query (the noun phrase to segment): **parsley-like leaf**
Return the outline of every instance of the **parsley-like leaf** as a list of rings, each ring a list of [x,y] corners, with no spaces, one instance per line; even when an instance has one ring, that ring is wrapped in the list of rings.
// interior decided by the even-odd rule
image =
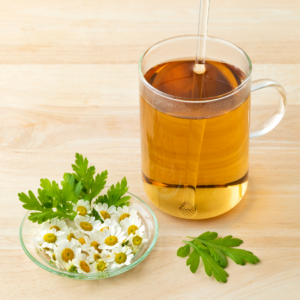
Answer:
[[[77,182],[81,182],[83,187],[82,186],[81,198],[90,202],[98,195],[105,186],[108,173],[107,171],[103,171],[101,174],[97,174],[94,178],[95,172],[95,166],[88,166],[88,160],[78,153],[76,153],[76,157],[75,164],[72,164],[72,168],[75,173],[73,174]]]
[[[243,241],[239,239],[228,236],[219,239],[217,233],[208,231],[195,238],[190,237],[193,241],[183,241],[186,245],[178,249],[177,256],[184,257],[188,255],[187,264],[190,268],[191,272],[195,273],[199,266],[200,256],[202,259],[205,271],[208,276],[214,276],[217,281],[227,282],[228,273],[223,268],[227,267],[228,264],[227,257],[229,257],[238,264],[243,265],[247,262],[254,264],[258,263],[259,259],[251,252],[246,250],[233,248],[239,246]],[[190,254],[190,247],[194,250]]]
[[[95,204],[100,203],[107,203],[109,207],[110,206],[114,205],[115,207],[119,207],[128,206],[129,204],[129,199],[132,197],[128,196],[124,196],[125,194],[128,190],[127,181],[125,177],[124,177],[121,182],[122,183],[117,183],[115,187],[113,184],[107,192],[107,195],[102,195],[98,197],[95,201]]]

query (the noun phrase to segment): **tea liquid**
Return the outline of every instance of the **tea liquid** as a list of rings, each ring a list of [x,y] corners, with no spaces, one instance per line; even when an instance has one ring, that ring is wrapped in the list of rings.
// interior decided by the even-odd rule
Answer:
[[[237,204],[243,196],[247,187],[249,136],[249,116],[250,96],[237,108],[227,113],[220,111],[220,116],[203,119],[195,119],[175,117],[155,109],[147,103],[146,99],[140,96],[142,168],[144,187],[147,194],[154,204],[167,213],[177,217],[201,219],[216,216],[229,210]],[[193,69],[195,61],[178,61],[163,63],[152,68],[143,76],[155,88],[169,95],[199,101],[223,95],[231,91],[240,85],[246,77],[241,70],[229,64],[213,61],[205,61],[206,71],[203,75],[194,74]]]

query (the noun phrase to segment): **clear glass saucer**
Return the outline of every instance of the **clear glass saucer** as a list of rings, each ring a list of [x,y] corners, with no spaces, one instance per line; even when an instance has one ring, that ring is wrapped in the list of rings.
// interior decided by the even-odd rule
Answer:
[[[85,274],[73,273],[60,269],[50,263],[47,255],[42,251],[36,248],[34,237],[41,229],[41,225],[28,220],[29,212],[26,213],[22,221],[19,233],[20,242],[23,249],[27,256],[37,265],[47,271],[60,276],[82,280],[91,280],[109,278],[123,273],[133,268],[144,260],[152,250],[156,242],[158,235],[158,224],[155,215],[147,204],[136,196],[128,192],[127,195],[131,196],[130,205],[137,209],[139,217],[141,218],[142,222],[145,226],[145,232],[149,241],[142,245],[141,249],[136,253],[130,265],[100,273]],[[106,187],[102,192],[106,192],[109,187]]]

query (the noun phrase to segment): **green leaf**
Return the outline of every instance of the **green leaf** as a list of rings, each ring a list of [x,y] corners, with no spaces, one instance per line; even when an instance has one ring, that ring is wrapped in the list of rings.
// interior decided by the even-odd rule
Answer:
[[[115,187],[113,184],[107,192],[107,195],[101,195],[95,200],[95,204],[102,203],[107,203],[109,207],[110,206],[115,205],[113,206],[120,207],[118,206],[123,207],[124,205],[128,206],[129,204],[129,199],[132,197],[128,196],[124,196],[125,194],[128,190],[127,181],[125,177],[124,177],[121,182],[122,183],[117,183]]]
[[[196,272],[199,266],[200,262],[200,256],[198,252],[196,251],[198,250],[192,250],[194,251],[189,254],[189,258],[187,260],[187,265],[191,266],[190,267],[191,272],[194,273]]]
[[[82,190],[80,195],[82,199],[87,200],[91,203],[94,198],[101,192],[105,185],[108,173],[107,171],[103,171],[101,174],[97,174],[94,179],[95,171],[95,166],[88,166],[88,160],[78,153],[76,153],[76,157],[75,164],[72,164],[73,171],[75,172],[73,175],[75,179],[75,182],[81,182],[82,186]]]
[[[181,257],[185,257],[189,255],[190,251],[190,247],[189,245],[185,245],[185,246],[179,248],[177,252],[177,256]]]
[[[217,281],[220,281],[226,283],[227,281],[228,273],[221,267],[219,263],[214,260],[207,251],[198,247],[192,242],[188,241],[183,241],[193,247],[194,249],[202,259],[204,266],[206,274],[211,277],[213,275]]]

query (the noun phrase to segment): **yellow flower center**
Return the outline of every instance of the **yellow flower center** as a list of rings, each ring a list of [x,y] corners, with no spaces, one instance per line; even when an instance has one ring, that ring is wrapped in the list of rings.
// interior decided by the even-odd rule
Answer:
[[[46,234],[45,234],[43,238],[45,242],[50,243],[55,243],[57,239],[56,235],[52,233],[48,233]]]
[[[56,261],[56,257],[54,253],[53,252],[52,257],[53,261]]]
[[[50,227],[50,230],[54,228],[55,229],[57,230],[55,231],[60,231],[60,228],[58,226],[54,225],[55,226]]]
[[[92,223],[91,225],[89,222],[82,222],[81,221],[80,226],[84,231],[92,231],[93,229]]]
[[[100,244],[95,241],[94,241],[90,244],[92,248],[93,247],[96,248],[94,249],[99,251],[98,247],[99,245]]]
[[[96,261],[100,259],[101,257],[99,254],[95,253],[94,256],[94,260]]]
[[[82,216],[85,216],[87,213],[87,209],[83,206],[78,206],[77,209],[78,214]]]
[[[133,234],[135,234],[135,231],[139,229],[138,228],[136,225],[132,225],[128,227],[128,235]]]
[[[70,233],[67,237],[67,238],[70,242],[72,238],[76,239],[75,235],[72,233]]]
[[[140,236],[136,236],[132,239],[132,242],[135,246],[139,246],[142,242],[142,238]]]
[[[121,221],[128,217],[129,219],[130,215],[126,213],[125,213],[121,215],[119,219],[119,221]]]
[[[73,250],[69,249],[70,248],[66,248],[62,251],[61,256],[63,261],[68,262],[68,261],[73,259],[75,255],[74,254]]]
[[[120,253],[116,254],[115,258],[115,262],[118,264],[122,264],[122,263],[126,262],[127,256],[125,253]]]
[[[79,265],[82,270],[87,273],[91,272],[90,271],[90,268],[88,264],[84,261],[80,261]]]
[[[105,270],[107,266],[105,262],[103,260],[99,261],[96,265],[96,267],[97,271],[101,272]]]
[[[100,211],[100,214],[104,220],[108,218],[110,218],[110,214],[106,211]]]
[[[110,229],[108,227],[104,227],[100,229],[101,233],[102,231],[103,233],[104,229]]]
[[[116,243],[117,245],[118,239],[116,236],[110,236],[105,239],[105,244],[109,246],[114,246]]]
[[[79,240],[78,240],[82,245],[86,244],[85,239],[83,238],[79,238]]]

